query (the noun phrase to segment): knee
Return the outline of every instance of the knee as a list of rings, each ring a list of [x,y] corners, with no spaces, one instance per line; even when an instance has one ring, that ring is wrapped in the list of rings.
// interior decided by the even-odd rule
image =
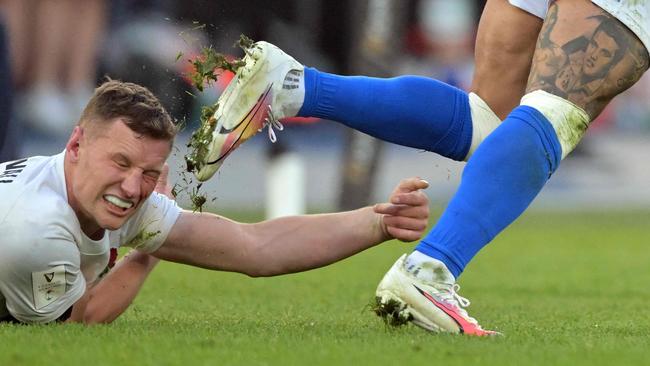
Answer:
[[[477,93],[469,93],[469,103],[472,122],[472,136],[470,148],[464,160],[467,161],[482,142],[501,122],[501,120],[484,100]]]

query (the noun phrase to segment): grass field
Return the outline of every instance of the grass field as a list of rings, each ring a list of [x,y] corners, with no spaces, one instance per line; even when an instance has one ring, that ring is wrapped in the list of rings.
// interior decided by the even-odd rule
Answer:
[[[412,246],[394,242],[370,250],[346,261],[312,272],[270,279],[253,279],[237,274],[211,272],[167,263],[158,268],[131,309],[112,325],[88,327],[72,325],[28,326],[0,325],[0,365],[236,365],[460,365],[647,364],[650,357],[650,249],[650,212],[624,212],[620,213],[528,214],[502,235],[476,258],[461,279],[461,294],[474,301],[470,311],[485,327],[502,331],[506,337],[483,339],[427,333],[411,325],[397,329],[388,329],[369,309],[375,286],[385,271],[401,253],[409,251]]]

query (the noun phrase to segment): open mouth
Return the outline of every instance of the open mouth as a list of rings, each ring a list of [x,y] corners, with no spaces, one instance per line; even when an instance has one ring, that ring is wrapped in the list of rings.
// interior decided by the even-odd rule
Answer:
[[[107,194],[103,196],[104,200],[111,206],[123,212],[125,212],[129,209],[135,205],[132,201],[125,200],[120,198],[116,196]]]

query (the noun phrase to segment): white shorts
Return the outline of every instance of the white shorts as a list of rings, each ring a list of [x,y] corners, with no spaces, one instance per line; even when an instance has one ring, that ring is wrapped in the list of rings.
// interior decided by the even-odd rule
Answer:
[[[549,6],[550,0],[509,0],[510,4],[523,10],[544,20]]]
[[[592,2],[602,8],[624,24],[639,38],[644,45],[646,49],[650,51],[650,0],[592,0]]]
[[[602,8],[624,24],[637,36],[648,50],[650,50],[650,0],[592,0],[592,2]],[[509,0],[510,4],[538,17],[544,19],[545,17],[551,0]]]

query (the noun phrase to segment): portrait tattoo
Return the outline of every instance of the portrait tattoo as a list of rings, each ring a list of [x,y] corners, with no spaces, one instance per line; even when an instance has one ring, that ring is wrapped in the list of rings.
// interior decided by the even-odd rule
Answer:
[[[548,15],[537,42],[536,49],[526,91],[529,92],[540,89],[569,100],[584,108],[591,118],[595,118],[612,98],[633,85],[648,68],[649,59],[647,50],[638,38],[624,25],[601,9],[601,14],[587,17],[594,29],[586,29],[583,34],[560,44],[552,41],[561,37],[555,36],[558,13],[558,4],[553,4],[549,9]]]

